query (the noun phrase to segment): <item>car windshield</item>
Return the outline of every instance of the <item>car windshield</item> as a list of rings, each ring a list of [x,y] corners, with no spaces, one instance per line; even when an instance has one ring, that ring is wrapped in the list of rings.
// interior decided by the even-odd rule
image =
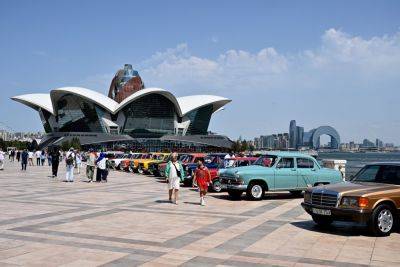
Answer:
[[[367,165],[359,171],[356,175],[352,180],[358,182],[371,182],[391,184],[400,185],[400,166],[392,165]]]
[[[257,165],[266,167],[270,167],[274,165],[275,164],[276,156],[268,155],[264,156],[262,156],[256,160],[253,164],[253,165]]]

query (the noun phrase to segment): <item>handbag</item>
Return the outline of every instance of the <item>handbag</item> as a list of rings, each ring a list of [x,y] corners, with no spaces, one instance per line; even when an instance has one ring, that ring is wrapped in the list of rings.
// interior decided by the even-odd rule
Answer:
[[[177,175],[179,178],[183,178],[181,176],[181,171],[177,169],[176,165],[173,163],[172,164],[174,167],[177,173]]]

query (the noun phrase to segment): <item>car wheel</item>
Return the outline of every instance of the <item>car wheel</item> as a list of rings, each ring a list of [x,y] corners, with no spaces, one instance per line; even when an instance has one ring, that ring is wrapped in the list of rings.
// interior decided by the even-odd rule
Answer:
[[[213,183],[212,184],[212,190],[215,192],[220,192],[222,191],[221,182],[220,183],[219,179],[214,179]]]
[[[289,191],[290,193],[291,194],[295,197],[301,197],[302,196],[302,192],[304,191],[298,190],[294,191]]]
[[[131,174],[132,173],[134,172],[134,169],[130,166],[129,165],[128,170]]]
[[[247,197],[251,200],[258,200],[256,201],[262,200],[263,197],[265,193],[265,189],[264,186],[259,183],[251,183],[248,187],[246,193]]]
[[[231,199],[237,200],[241,198],[242,192],[243,191],[232,190],[228,190],[228,194]]]
[[[139,174],[143,174],[144,173],[143,169],[139,168],[138,167],[137,171]]]
[[[380,205],[374,209],[370,222],[368,224],[370,229],[375,236],[389,236],[392,231],[395,225],[395,219],[394,215],[393,210],[390,206],[385,204]]]
[[[325,216],[317,215],[312,215],[312,218],[313,220],[317,225],[325,227],[331,225],[333,221],[333,219],[329,217]]]

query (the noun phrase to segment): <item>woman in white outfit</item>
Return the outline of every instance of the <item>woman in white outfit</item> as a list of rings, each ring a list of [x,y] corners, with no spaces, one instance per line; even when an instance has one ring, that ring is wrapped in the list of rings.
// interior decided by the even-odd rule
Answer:
[[[169,195],[169,201],[178,204],[178,195],[180,187],[180,183],[184,176],[184,172],[182,164],[178,161],[177,160],[178,156],[176,152],[171,155],[171,161],[169,161],[166,167],[165,173],[166,179],[168,183]],[[172,201],[172,197],[174,194],[174,202]]]

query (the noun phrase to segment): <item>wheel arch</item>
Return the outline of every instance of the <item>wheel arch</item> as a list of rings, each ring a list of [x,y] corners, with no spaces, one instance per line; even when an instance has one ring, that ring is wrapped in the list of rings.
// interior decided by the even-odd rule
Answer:
[[[263,179],[259,178],[253,178],[252,180],[251,178],[248,184],[248,186],[252,184],[253,183],[257,183],[262,185],[265,191],[268,191],[269,187],[267,182]]]
[[[379,206],[380,205],[385,204],[389,206],[393,209],[393,213],[394,211],[397,215],[398,208],[397,210],[396,205],[394,201],[390,199],[382,199],[378,201],[377,201],[372,208],[372,210],[373,210]]]

